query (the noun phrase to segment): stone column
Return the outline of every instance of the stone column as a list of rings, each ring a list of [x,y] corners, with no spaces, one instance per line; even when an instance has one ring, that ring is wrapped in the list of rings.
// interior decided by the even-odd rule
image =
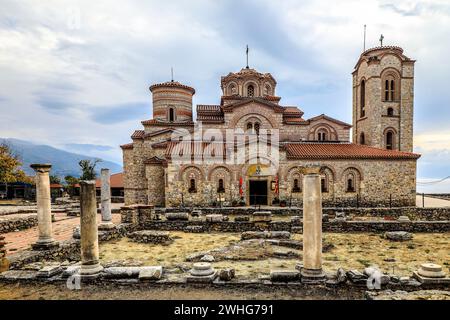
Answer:
[[[103,268],[99,263],[99,247],[98,240],[97,217],[96,194],[96,188],[95,181],[82,181],[80,184],[81,188],[80,201],[81,216],[80,218],[81,250],[81,264],[80,275],[97,275]]]
[[[32,248],[35,250],[46,250],[58,247],[59,243],[54,240],[52,236],[52,224],[51,203],[50,184],[49,173],[51,168],[51,164],[32,164],[31,167],[35,170],[36,174],[35,178],[36,188],[37,213],[38,223],[38,229],[39,235],[36,243],[32,244]]]
[[[112,223],[111,204],[111,193],[110,178],[110,174],[109,169],[102,168],[101,171],[101,211],[102,221],[99,226],[99,230],[107,230],[112,229],[116,226]]]
[[[322,270],[322,210],[321,187],[320,166],[313,165],[303,168],[303,253],[303,268],[301,272],[302,276],[302,280],[309,281],[315,281],[322,280],[326,277]]]

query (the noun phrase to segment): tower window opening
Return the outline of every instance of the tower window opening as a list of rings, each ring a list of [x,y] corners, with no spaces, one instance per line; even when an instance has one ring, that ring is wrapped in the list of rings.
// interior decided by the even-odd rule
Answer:
[[[361,117],[364,117],[365,115],[365,94],[365,82],[364,79],[361,83],[360,94],[360,113]]]
[[[395,93],[394,95],[395,91],[394,84],[395,84],[394,80],[391,80],[390,83],[390,94],[389,92],[390,97],[390,101],[394,101],[395,99]]]
[[[393,108],[388,108],[387,111],[387,115],[389,116],[393,116],[394,115],[394,111]]]
[[[395,101],[396,99],[396,90],[397,90],[394,77],[391,75],[389,75],[384,82],[384,101]]]
[[[362,132],[360,135],[360,144],[363,145],[365,144],[365,134]]]
[[[389,80],[386,80],[385,83],[385,101],[389,101]]]
[[[254,97],[254,92],[255,90],[253,85],[249,85],[247,88],[247,96],[250,97]]]
[[[247,131],[252,131],[253,129],[253,125],[250,121],[248,124],[247,122]]]
[[[175,113],[173,108],[169,108],[169,120],[170,122],[174,122],[175,120]]]
[[[392,131],[388,131],[386,134],[386,149],[391,150],[393,149],[393,133]]]

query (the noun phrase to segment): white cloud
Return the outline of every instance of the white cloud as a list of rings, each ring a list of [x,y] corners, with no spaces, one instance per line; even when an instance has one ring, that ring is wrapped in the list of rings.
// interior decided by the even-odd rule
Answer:
[[[450,5],[445,1],[313,1],[198,1],[123,1],[115,5],[108,1],[51,1],[39,2],[30,1],[3,1],[0,16],[0,136],[27,139],[59,146],[71,143],[108,145],[117,147],[104,156],[121,160],[119,144],[128,142],[132,130],[140,128],[139,118],[106,124],[97,122],[95,115],[111,112],[132,102],[151,101],[147,85],[169,79],[171,66],[175,67],[175,78],[196,87],[195,103],[218,103],[220,93],[220,76],[243,67],[245,62],[245,45],[250,44],[250,64],[264,72],[271,72],[278,81],[278,90],[283,103],[300,105],[308,116],[324,113],[351,122],[351,71],[362,49],[363,25],[367,23],[367,47],[377,45],[380,33],[385,34],[385,44],[396,44],[405,48],[405,53],[418,60],[416,67],[415,129],[417,147],[424,151],[450,148],[444,137],[450,133],[445,127],[450,117],[450,94],[446,85],[450,82],[450,65],[446,62],[450,44],[444,40],[450,38]],[[439,133],[434,131],[438,123],[442,128]],[[151,117],[151,110],[148,106],[146,119]]]

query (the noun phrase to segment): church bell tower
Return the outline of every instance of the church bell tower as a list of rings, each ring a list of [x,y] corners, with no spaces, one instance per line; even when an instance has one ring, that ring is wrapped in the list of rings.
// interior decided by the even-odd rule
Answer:
[[[402,48],[394,46],[381,46],[366,50],[361,55],[353,72],[353,142],[385,149],[413,152],[413,115],[414,81],[414,67],[415,61],[404,55]]]

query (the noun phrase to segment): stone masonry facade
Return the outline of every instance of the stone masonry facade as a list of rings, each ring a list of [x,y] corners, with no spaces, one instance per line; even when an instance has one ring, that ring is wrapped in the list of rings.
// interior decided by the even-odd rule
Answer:
[[[152,85],[150,89],[153,97],[153,119],[142,121],[143,128],[132,133],[132,143],[121,146],[123,151],[125,199],[126,205],[146,204],[164,207],[191,206],[230,206],[260,204],[267,205],[282,203],[301,205],[303,194],[303,168],[313,164],[321,166],[321,187],[324,205],[335,206],[357,203],[361,206],[415,206],[417,154],[412,153],[413,124],[413,99],[414,61],[405,56],[399,47],[380,47],[367,50],[362,53],[353,73],[353,144],[350,140],[351,125],[323,114],[305,120],[303,110],[295,106],[282,106],[276,92],[276,81],[271,74],[259,72],[248,67],[221,78],[222,96],[218,105],[197,105],[196,122],[192,117],[192,100],[195,90],[189,86],[173,81]]]

